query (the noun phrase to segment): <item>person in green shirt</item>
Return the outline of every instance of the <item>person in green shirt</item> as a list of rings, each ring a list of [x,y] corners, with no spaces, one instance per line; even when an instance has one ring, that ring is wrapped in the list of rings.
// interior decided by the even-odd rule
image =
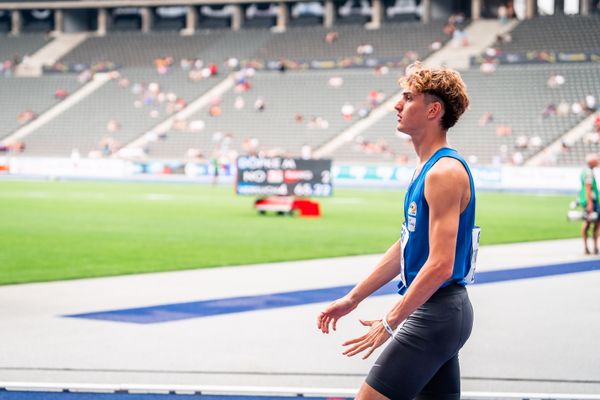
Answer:
[[[599,164],[599,158],[597,154],[589,154],[586,158],[587,167],[581,172],[581,177],[580,203],[584,209],[584,220],[581,232],[584,242],[584,250],[585,254],[591,254],[588,247],[589,229],[593,224],[592,236],[593,238],[593,253],[598,255],[598,234],[600,226],[599,219],[599,194],[596,180],[594,174],[594,170]]]

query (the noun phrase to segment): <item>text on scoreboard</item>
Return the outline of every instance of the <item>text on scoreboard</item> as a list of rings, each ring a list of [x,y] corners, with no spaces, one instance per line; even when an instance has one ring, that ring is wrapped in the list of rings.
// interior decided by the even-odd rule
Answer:
[[[237,174],[236,193],[242,195],[250,195],[269,196],[273,195],[292,196],[312,196],[319,197],[332,195],[331,170],[332,160],[314,160],[280,157],[266,157],[242,156],[237,159]]]

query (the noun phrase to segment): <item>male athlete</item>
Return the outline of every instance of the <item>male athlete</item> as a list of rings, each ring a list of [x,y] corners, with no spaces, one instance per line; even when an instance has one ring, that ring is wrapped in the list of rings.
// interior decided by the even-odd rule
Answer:
[[[598,254],[598,234],[600,226],[599,215],[600,211],[599,202],[599,193],[594,173],[594,169],[599,166],[599,158],[597,154],[590,154],[586,156],[586,166],[581,173],[580,203],[584,209],[584,219],[581,232],[584,243],[584,253],[589,256],[590,252],[588,245],[589,229],[593,224],[592,232],[593,246],[593,254]]]
[[[474,226],[475,214],[475,195],[473,182],[467,163],[456,151],[449,148],[446,136],[448,131],[468,107],[469,101],[464,83],[458,73],[450,69],[430,69],[414,63],[400,82],[404,90],[402,99],[397,103],[398,130],[410,135],[420,162],[406,193],[401,239],[391,246],[371,273],[346,295],[327,306],[317,317],[317,326],[322,332],[329,333],[330,327],[335,330],[338,319],[354,310],[361,301],[400,274],[401,279],[400,292],[403,296],[383,318],[360,322],[369,329],[365,335],[345,342],[345,355],[353,356],[362,352],[366,359],[376,349],[392,337],[390,342],[375,363],[355,398],[360,400],[383,399],[460,399],[460,377],[458,353],[470,335],[474,314],[464,285],[472,281],[479,238],[479,229]]]

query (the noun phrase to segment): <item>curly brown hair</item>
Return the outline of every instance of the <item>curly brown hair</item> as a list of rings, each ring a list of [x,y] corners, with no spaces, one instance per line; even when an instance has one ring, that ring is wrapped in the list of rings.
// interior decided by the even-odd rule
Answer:
[[[424,93],[427,103],[434,101],[440,102],[445,110],[441,121],[441,125],[444,130],[447,130],[456,124],[461,115],[465,112],[469,105],[469,99],[466,90],[466,85],[457,71],[447,68],[428,68],[423,66],[417,62],[407,67],[406,71],[406,75],[400,78],[399,83],[401,87],[406,89],[410,88],[418,93]]]

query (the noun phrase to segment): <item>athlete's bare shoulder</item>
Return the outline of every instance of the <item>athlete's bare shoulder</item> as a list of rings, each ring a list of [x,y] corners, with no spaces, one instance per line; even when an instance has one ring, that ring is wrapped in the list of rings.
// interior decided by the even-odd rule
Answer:
[[[451,157],[444,157],[440,159],[432,166],[427,175],[427,180],[435,183],[460,184],[465,182],[469,182],[467,171],[461,161]]]
[[[461,213],[468,203],[471,195],[469,176],[463,164],[457,159],[450,157],[443,157],[434,164],[428,173],[425,182],[425,197],[430,203],[438,200],[443,202],[457,200],[460,204]]]

